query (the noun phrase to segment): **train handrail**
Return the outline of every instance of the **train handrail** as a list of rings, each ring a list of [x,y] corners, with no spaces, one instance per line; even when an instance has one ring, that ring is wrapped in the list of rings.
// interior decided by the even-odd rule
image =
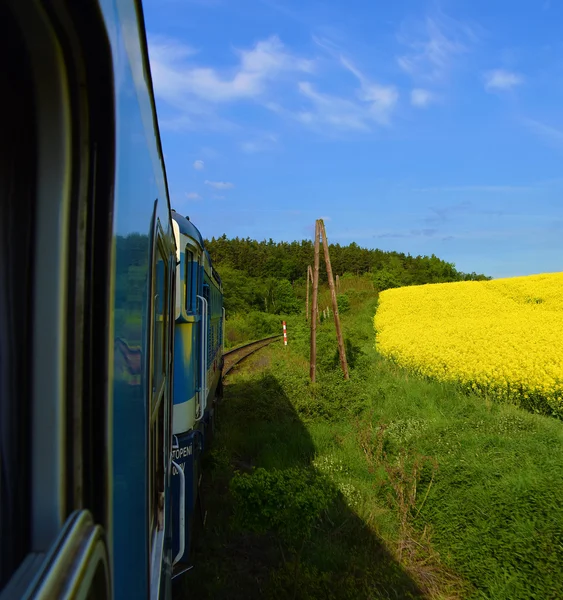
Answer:
[[[201,317],[201,340],[200,349],[201,353],[200,388],[200,416],[196,418],[196,422],[201,420],[203,418],[207,405],[207,349],[208,327],[207,310],[208,308],[207,301],[202,295],[197,295],[197,297],[201,302],[202,306]]]
[[[185,550],[185,486],[185,473],[179,464],[172,459],[171,463],[176,469],[180,478],[179,507],[179,545],[178,552],[173,560],[173,566],[183,557]],[[178,437],[174,435],[173,438],[174,442],[173,443],[172,450],[179,449]]]

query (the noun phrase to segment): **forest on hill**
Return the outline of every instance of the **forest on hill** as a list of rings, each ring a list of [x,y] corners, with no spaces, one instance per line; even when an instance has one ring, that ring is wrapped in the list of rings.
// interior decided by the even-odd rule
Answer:
[[[204,242],[223,281],[226,311],[231,314],[251,309],[274,314],[289,314],[301,310],[308,265],[313,265],[314,255],[314,246],[311,240],[287,242],[261,241],[238,238],[229,239],[224,235]],[[331,262],[334,275],[354,274],[372,280],[375,290],[382,291],[389,288],[421,284],[491,279],[484,274],[458,272],[453,263],[446,262],[434,255],[414,257],[408,254],[363,248],[354,242],[348,245],[329,244]],[[319,276],[321,284],[327,280],[325,265],[321,258]]]

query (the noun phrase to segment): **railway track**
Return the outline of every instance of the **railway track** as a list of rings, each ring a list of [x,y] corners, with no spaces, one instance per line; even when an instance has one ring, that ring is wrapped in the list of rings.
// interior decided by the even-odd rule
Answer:
[[[223,378],[227,376],[230,371],[238,364],[251,355],[260,349],[270,344],[276,340],[283,337],[283,335],[275,335],[239,346],[224,353],[224,357]]]

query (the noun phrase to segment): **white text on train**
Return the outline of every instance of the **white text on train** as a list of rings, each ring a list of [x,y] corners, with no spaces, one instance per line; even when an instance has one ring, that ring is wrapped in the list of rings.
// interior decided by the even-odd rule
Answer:
[[[178,470],[177,469],[173,464],[172,469],[172,475],[174,476],[178,474]],[[179,463],[179,467],[180,467],[182,471],[185,471],[185,463]]]
[[[172,450],[172,456],[174,460],[177,460],[192,455],[192,445]]]

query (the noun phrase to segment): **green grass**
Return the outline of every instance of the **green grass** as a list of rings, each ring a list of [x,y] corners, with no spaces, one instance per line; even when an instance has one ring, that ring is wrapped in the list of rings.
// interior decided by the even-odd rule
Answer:
[[[225,343],[227,348],[235,347],[243,343],[256,340],[270,335],[283,334],[282,321],[288,319],[284,316],[265,313],[257,311],[248,311],[250,312],[236,314],[227,318],[226,322],[225,339]]]
[[[194,569],[182,584],[191,597],[214,598],[434,598],[553,599],[563,597],[563,423],[460,392],[456,387],[419,379],[380,358],[375,351],[372,318],[375,308],[374,297],[348,292],[352,309],[341,319],[352,361],[351,380],[345,383],[339,370],[333,324],[321,324],[318,339],[319,364],[317,384],[308,383],[308,329],[298,317],[288,320],[289,347],[275,346],[265,350],[270,362],[265,370],[245,369],[231,378],[220,410],[218,433],[208,460],[209,472],[203,487],[209,511],[206,531],[195,546]]]

